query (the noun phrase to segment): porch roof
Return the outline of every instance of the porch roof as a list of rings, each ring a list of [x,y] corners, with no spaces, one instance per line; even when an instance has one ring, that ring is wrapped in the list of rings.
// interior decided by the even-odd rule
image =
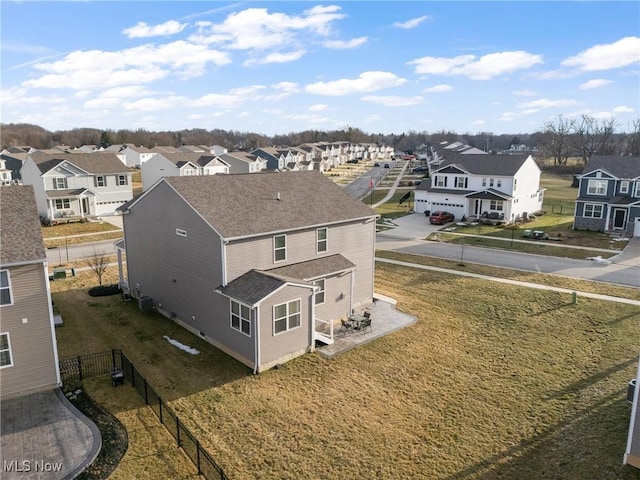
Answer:
[[[291,284],[314,288],[312,284],[306,283],[294,278],[289,278],[279,275],[257,270],[251,270],[224,286],[217,287],[216,291],[247,305],[253,306],[286,284]]]
[[[85,193],[93,193],[86,188],[81,188],[77,189],[73,189],[53,190],[46,191],[48,198],[76,197],[80,196]]]
[[[627,195],[624,196],[615,196],[611,198],[609,202],[610,204],[619,205],[628,205],[632,204],[637,203],[640,201]]]
[[[472,199],[502,200],[507,200],[512,198],[511,196],[502,192],[490,188],[482,191],[477,191],[466,195],[467,198]]]
[[[288,277],[306,280],[311,280],[330,275],[355,269],[356,265],[340,254],[337,254],[329,256],[271,269],[266,272],[281,275]]]

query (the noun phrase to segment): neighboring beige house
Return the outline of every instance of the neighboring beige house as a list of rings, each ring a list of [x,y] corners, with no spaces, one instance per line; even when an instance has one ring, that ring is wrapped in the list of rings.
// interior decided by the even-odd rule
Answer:
[[[242,151],[235,151],[219,155],[217,157],[229,166],[229,173],[233,174],[240,173],[255,173],[267,169],[267,160],[257,155]]]
[[[126,250],[127,279],[121,278],[120,283],[146,309],[150,303],[160,312],[258,372],[315,349],[315,340],[332,343],[333,321],[349,314],[356,307],[372,301],[374,289],[375,212],[317,171],[302,172],[220,175],[189,177],[165,177],[135,200],[122,207]]]
[[[42,237],[34,193],[33,186],[12,185],[0,186],[0,395],[3,399],[35,391],[51,389],[61,386],[50,289],[47,270],[46,253]]]
[[[117,208],[133,198],[133,194],[130,169],[123,165],[114,153],[89,153],[49,154],[33,153],[28,155],[20,171],[23,183],[34,186],[38,211],[41,217],[53,222],[115,214]]]

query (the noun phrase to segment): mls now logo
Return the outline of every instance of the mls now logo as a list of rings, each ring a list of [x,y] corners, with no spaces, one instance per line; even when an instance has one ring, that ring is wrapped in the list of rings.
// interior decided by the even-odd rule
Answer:
[[[3,463],[3,472],[58,472],[62,471],[63,466],[62,462],[32,461],[27,460],[19,461],[5,461]]]

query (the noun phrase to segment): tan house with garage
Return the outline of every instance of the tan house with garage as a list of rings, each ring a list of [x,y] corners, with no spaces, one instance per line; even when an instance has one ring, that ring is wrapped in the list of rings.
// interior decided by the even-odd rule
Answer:
[[[355,307],[372,301],[374,286],[375,212],[317,171],[164,178],[138,198],[122,207],[128,279],[120,280],[143,309],[149,305],[256,371],[263,371],[314,349],[316,341],[333,343],[333,321],[349,314]]]
[[[0,394],[3,399],[32,392],[60,387],[57,347],[47,268],[46,253],[42,237],[33,186],[12,185],[0,187]]]

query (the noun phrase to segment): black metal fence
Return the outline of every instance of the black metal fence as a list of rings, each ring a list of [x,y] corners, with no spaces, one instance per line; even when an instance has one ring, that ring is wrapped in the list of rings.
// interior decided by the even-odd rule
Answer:
[[[123,372],[126,380],[135,388],[144,400],[146,405],[150,406],[159,420],[171,434],[196,467],[199,474],[203,476],[208,480],[229,480],[223,470],[205,449],[201,446],[199,441],[181,421],[176,413],[169,407],[149,384],[146,379],[137,369],[122,350],[114,350],[64,359],[59,362],[61,375],[63,384],[74,381],[81,381],[88,378],[111,374],[114,368]]]

